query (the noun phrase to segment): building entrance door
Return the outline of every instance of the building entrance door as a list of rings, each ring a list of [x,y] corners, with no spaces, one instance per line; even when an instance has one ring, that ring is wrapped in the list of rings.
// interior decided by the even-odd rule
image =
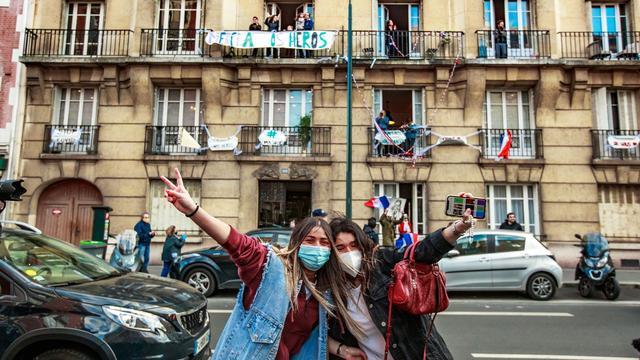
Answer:
[[[37,227],[42,230],[44,234],[64,240],[78,246],[81,240],[91,240],[93,215],[92,207],[102,205],[103,203],[101,192],[91,183],[77,179],[69,179],[50,185],[41,195],[38,203],[37,218]]]
[[[280,226],[289,226],[290,220],[298,220],[309,216],[311,212],[311,189],[312,185],[311,181],[290,181],[286,182],[282,181],[259,181],[259,227]]]

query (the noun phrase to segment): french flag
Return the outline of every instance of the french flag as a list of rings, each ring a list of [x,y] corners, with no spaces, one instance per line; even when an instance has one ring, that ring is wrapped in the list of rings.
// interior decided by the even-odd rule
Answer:
[[[382,196],[378,197],[373,197],[368,201],[364,203],[366,207],[385,209],[389,207],[390,203],[387,197],[385,196]]]
[[[507,129],[505,133],[501,134],[500,141],[500,148],[499,152],[497,156],[498,160],[503,159],[507,159],[509,158],[509,154],[512,143],[512,135],[511,130]]]

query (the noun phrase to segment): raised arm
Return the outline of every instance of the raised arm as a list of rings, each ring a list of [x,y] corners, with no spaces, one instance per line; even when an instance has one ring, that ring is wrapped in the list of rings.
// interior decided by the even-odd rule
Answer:
[[[201,229],[215,240],[222,246],[226,243],[231,231],[230,225],[214,217],[209,214],[195,202],[189,194],[185,187],[179,170],[175,168],[176,185],[162,175],[161,179],[168,187],[165,191],[164,195],[167,200],[174,205],[177,210],[191,218]]]

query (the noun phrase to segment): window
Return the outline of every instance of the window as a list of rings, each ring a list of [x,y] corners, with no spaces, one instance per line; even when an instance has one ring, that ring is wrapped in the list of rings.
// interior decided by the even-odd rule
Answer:
[[[613,238],[633,240],[640,238],[640,227],[637,226],[638,218],[640,211],[640,188],[632,185],[599,185],[599,202],[600,232],[605,236],[609,238]]]
[[[296,127],[301,125],[300,119],[304,116],[311,116],[313,107],[312,102],[312,90],[294,89],[263,89],[263,96],[262,119],[262,126],[275,127]]]
[[[158,88],[156,92],[156,100],[154,122],[155,127],[152,139],[153,143],[153,151],[157,153],[184,153],[197,152],[200,150],[180,146],[180,135],[183,129],[195,139],[200,141],[204,131],[201,127],[202,108],[201,95],[200,89],[194,88]]]
[[[466,236],[461,238],[457,240],[455,249],[459,251],[461,255],[477,255],[486,254],[488,251],[488,235],[479,234],[472,236]]]
[[[158,22],[159,36],[156,50],[160,52],[195,52],[197,31],[200,25],[200,20],[202,9],[201,0],[160,0],[158,8]]]
[[[93,125],[96,123],[97,111],[97,89],[93,88],[69,88],[59,87],[56,92],[56,98],[54,112],[54,125],[76,126]]]
[[[525,243],[526,237],[515,236],[495,235],[495,252],[505,252],[524,251],[525,247]]]
[[[531,91],[523,90],[491,90],[486,92],[484,110],[485,126],[488,131],[485,134],[485,154],[498,154],[500,147],[500,137],[504,131],[490,131],[493,130],[498,130],[511,129],[513,137],[511,148],[511,153],[512,157],[535,157],[535,137],[533,115],[533,110],[531,105],[533,101],[533,96]]]
[[[373,108],[374,114],[378,114],[379,111],[383,109],[392,117],[395,123],[392,127],[399,127],[404,124],[410,119],[418,125],[424,125],[424,109],[423,92],[419,89],[412,90],[386,89],[374,89]]]
[[[166,185],[160,180],[150,180],[150,202],[149,206],[151,217],[151,225],[158,237],[163,237],[166,229],[171,225],[175,225],[178,231],[193,235],[200,234],[199,227],[188,218],[184,216],[179,216],[175,209],[164,197],[164,192]],[[197,180],[184,180],[185,187],[196,203],[200,203],[201,193],[201,181]]]
[[[516,221],[522,225],[525,231],[540,235],[539,228],[538,197],[536,185],[488,185],[487,190],[489,205],[489,227],[492,229],[498,229],[501,224],[506,218],[507,213],[514,212],[516,216]]]
[[[626,4],[600,4],[596,3],[592,5],[591,14],[592,27],[594,40],[601,43],[603,51],[608,51],[612,53],[616,53],[624,49],[628,43],[627,35],[628,22]]]
[[[594,124],[598,129],[605,130],[638,130],[636,98],[636,91],[611,89],[605,88],[599,88],[592,91],[592,101],[594,108],[592,114],[594,118]]]
[[[407,200],[404,210],[409,216],[413,232],[422,235],[427,234],[426,211],[426,187],[424,183],[374,183],[374,197],[386,196],[389,198],[403,198]],[[382,210],[376,208],[373,215],[377,220],[382,214]]]
[[[99,2],[69,2],[67,10],[67,30],[65,42],[65,55],[96,55],[100,46],[101,37],[99,31],[102,27],[103,19],[103,3]]]

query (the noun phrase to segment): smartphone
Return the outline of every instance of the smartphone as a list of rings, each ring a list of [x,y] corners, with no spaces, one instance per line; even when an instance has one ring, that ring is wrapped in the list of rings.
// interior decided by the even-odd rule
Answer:
[[[446,215],[451,216],[459,217],[463,216],[464,212],[467,208],[471,209],[473,218],[480,219],[484,219],[486,216],[486,199],[482,198],[470,198],[451,195],[447,197],[445,212]]]

